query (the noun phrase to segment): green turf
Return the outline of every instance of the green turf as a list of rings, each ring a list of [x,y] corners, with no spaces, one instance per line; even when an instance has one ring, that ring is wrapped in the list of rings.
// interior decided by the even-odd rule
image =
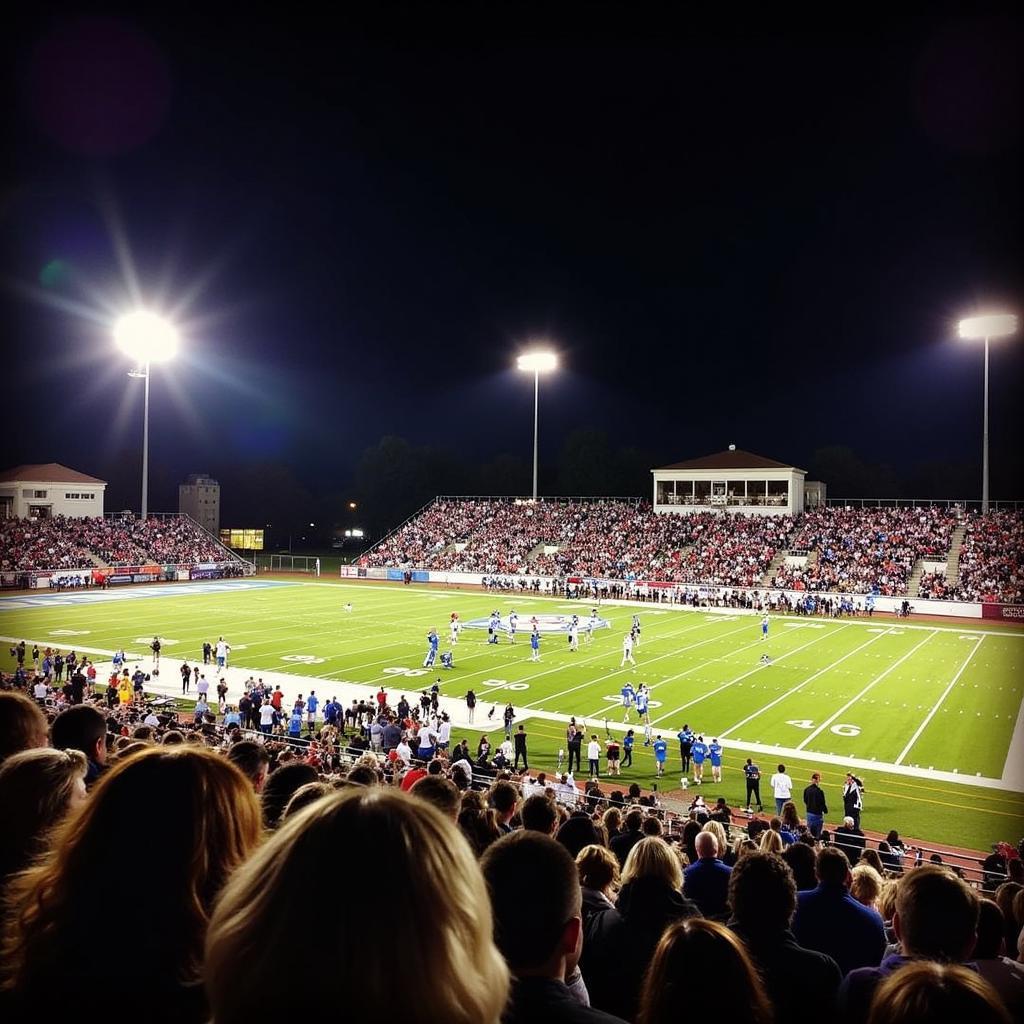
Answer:
[[[530,662],[526,624],[531,613],[590,613],[587,605],[563,601],[322,580],[213,594],[189,591],[187,596],[132,598],[132,591],[117,591],[115,600],[92,604],[43,604],[21,609],[0,599],[0,635],[108,650],[121,646],[141,654],[155,632],[163,636],[166,656],[196,659],[203,640],[225,635],[233,646],[232,666],[318,677],[317,692],[329,696],[332,680],[414,693],[439,673],[421,670],[427,628],[437,626],[446,650],[448,614],[456,609],[464,622],[515,605],[522,628],[517,644],[486,645],[486,631],[464,629],[456,651],[456,669],[443,675],[445,693],[459,697],[472,686],[483,701],[478,723],[492,702],[582,718],[603,730],[604,717],[621,722],[618,693],[626,678],[653,687],[652,723],[672,739],[670,765],[661,789],[678,788],[680,769],[675,733],[686,722],[709,737],[720,736],[726,749],[724,783],[704,793],[742,803],[742,743],[763,744],[800,750],[786,762],[799,787],[812,769],[822,770],[832,816],[842,807],[838,789],[845,766],[816,759],[817,754],[877,761],[877,770],[860,772],[867,784],[864,825],[881,830],[893,827],[920,838],[981,848],[998,838],[1019,839],[1024,830],[1024,794],[887,773],[892,762],[1000,779],[1022,698],[1020,662],[1024,654],[1024,636],[1020,632],[928,623],[900,624],[890,616],[836,622],[773,618],[769,640],[762,643],[757,617],[640,608],[643,636],[635,669],[620,669],[622,636],[634,610],[610,605],[601,612],[612,624],[573,655],[562,636],[545,635],[540,665]],[[553,768],[563,724],[534,717],[528,724],[537,767]],[[634,767],[622,779],[647,785],[653,780],[653,757],[638,744]],[[757,757],[767,777],[778,758],[761,752]],[[766,667],[758,659],[767,651],[774,661]],[[341,609],[347,599],[355,606],[351,615]]]

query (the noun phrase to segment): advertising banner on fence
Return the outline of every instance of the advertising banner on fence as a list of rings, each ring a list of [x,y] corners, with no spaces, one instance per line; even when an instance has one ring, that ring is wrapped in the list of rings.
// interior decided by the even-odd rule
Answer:
[[[983,603],[982,608],[982,618],[987,619],[993,619],[1024,624],[1024,606],[992,603]]]

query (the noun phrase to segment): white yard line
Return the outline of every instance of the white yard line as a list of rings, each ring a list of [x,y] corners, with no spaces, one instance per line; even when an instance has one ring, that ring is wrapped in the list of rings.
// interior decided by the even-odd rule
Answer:
[[[913,655],[925,644],[935,636],[938,632],[932,632],[878,675],[859,692],[814,730],[797,746],[796,750],[802,750],[845,712],[865,696],[868,692],[901,664]]]
[[[980,636],[966,659],[954,676],[938,700],[921,723],[895,761],[897,765],[902,764],[905,758],[958,681],[980,647],[984,637]],[[1024,711],[1024,703],[1022,703],[1022,711]],[[1013,746],[1011,741],[1011,751]]]
[[[754,668],[724,683],[712,690],[702,694],[654,720],[651,724],[655,725],[704,700],[756,673],[768,667],[760,664]],[[813,644],[838,633],[841,629],[835,629],[821,634],[804,644],[775,658],[773,664],[805,649]],[[761,646],[759,641],[749,646],[754,647]]]
[[[867,641],[841,657],[829,665],[817,671],[801,682],[745,718],[727,729],[719,732],[719,738],[724,737],[735,731],[798,691],[818,677],[830,671],[847,659],[888,634],[887,631],[873,636]]]

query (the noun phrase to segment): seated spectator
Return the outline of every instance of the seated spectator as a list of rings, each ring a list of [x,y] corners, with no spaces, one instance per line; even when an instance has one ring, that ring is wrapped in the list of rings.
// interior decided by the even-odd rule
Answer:
[[[306,764],[292,762],[284,764],[273,771],[267,778],[261,793],[261,801],[264,826],[270,831],[278,827],[286,807],[292,796],[304,785],[318,781],[318,773],[313,767]],[[349,777],[351,781],[351,771]]]
[[[522,827],[527,830],[540,832],[547,835],[553,835],[558,824],[558,812],[556,803],[544,793],[534,793],[523,802],[520,814]]]
[[[460,809],[460,792],[453,782],[439,775],[429,775],[415,783],[409,792],[416,798],[425,801],[433,806],[453,823],[457,822]]]
[[[13,691],[1,691],[0,696],[0,765],[8,757],[21,751],[48,746],[48,729],[46,717],[36,702],[21,693]]]
[[[265,745],[248,740],[243,740],[233,744],[228,751],[227,757],[251,781],[255,793],[261,794],[268,776],[270,757]]]
[[[971,958],[978,971],[996,990],[1003,1004],[1014,1020],[1024,1019],[1024,964],[1006,956],[1004,917],[998,905],[989,898],[980,901],[976,944]]]
[[[677,1024],[682,1017],[681,1008],[692,1004],[695,978],[707,992],[727,995],[731,1003],[743,1008],[742,1015],[745,1024],[773,1024],[775,1018],[755,967],[742,944],[729,929],[720,923],[698,919],[685,919],[669,926],[658,944],[643,983],[637,1024]]]
[[[603,837],[589,817],[578,813],[573,815],[559,827],[555,835],[556,840],[564,846],[570,855],[574,859],[583,848],[591,845],[604,846]]]
[[[816,867],[817,859],[813,847],[803,842],[796,842],[785,848],[782,853],[782,857],[792,871],[798,891],[805,891],[814,889],[817,885]]]
[[[11,875],[22,870],[47,849],[52,831],[66,816],[84,803],[87,797],[84,781],[87,765],[85,757],[79,750],[59,751],[46,748],[38,748],[20,752],[9,757],[0,765],[0,819],[4,824],[0,837],[0,896]]]
[[[576,861],[582,896],[582,911],[584,926],[593,914],[613,907],[620,883],[620,874],[617,858],[604,846],[595,844],[586,846],[577,854]]]
[[[37,864],[11,881],[8,890],[10,913],[5,925],[0,963],[0,986],[11,1001],[4,1007],[7,1021],[76,1020],[134,1021],[205,1022],[210,1018],[201,986],[201,953],[209,912],[224,882],[255,848],[261,835],[258,803],[244,777],[221,756],[203,749],[150,747],[114,767],[97,784],[87,803],[55,834],[53,845]],[[107,985],[97,977],[97,961],[87,953],[106,937],[111,915],[111,887],[97,883],[97,872],[113,869],[129,877],[141,870],[154,881],[160,900],[145,912],[131,915],[130,940],[123,967]],[[55,984],[54,967],[59,964],[60,982]]]
[[[1011,1018],[992,986],[975,972],[964,967],[922,961],[908,965],[888,978],[879,988],[872,1003],[868,1024],[922,1024],[934,1021],[969,1021],[973,1024],[1010,1024]]]
[[[1005,882],[997,887],[993,897],[1003,913],[1006,928],[1005,943],[1007,951],[1012,955],[1017,948],[1021,929],[1017,922],[1014,907],[1014,901],[1018,893],[1024,891],[1024,885],[1014,882]]]
[[[644,814],[642,810],[636,807],[631,807],[627,812],[624,819],[624,831],[610,843],[610,848],[617,858],[622,869],[630,852],[644,837],[642,831],[644,819]],[[693,822],[698,831],[699,827]]]
[[[306,808],[333,792],[333,788],[325,782],[317,781],[308,783],[296,790],[289,800],[281,817],[282,822],[287,820],[296,815]]]
[[[732,916],[728,924],[740,938],[761,973],[771,1002],[780,1021],[797,1020],[808,1007],[813,1007],[815,1014],[827,1020],[833,1013],[842,976],[838,966],[830,956],[800,946],[790,928],[797,904],[797,891],[791,872],[781,857],[757,851],[743,856],[734,867],[730,878],[729,899]]]
[[[576,866],[561,844],[536,832],[522,830],[505,837],[490,847],[481,863],[491,898],[497,944],[513,975],[509,1004],[503,1019],[504,1024],[531,1024],[538,1021],[594,1022],[612,1024],[618,1019],[579,1003],[565,983],[575,972],[582,941],[581,897]],[[531,879],[524,887],[523,879]]]
[[[666,926],[679,919],[700,916],[699,907],[681,894],[682,872],[678,855],[663,839],[655,837],[642,838],[630,852],[622,876],[622,884],[615,908],[595,913],[588,922],[581,966],[593,1006],[631,1021],[635,1017],[641,980],[656,946]]]
[[[84,753],[89,763],[85,780],[87,788],[91,787],[106,769],[107,755],[106,739],[107,735],[106,719],[98,709],[89,705],[72,706],[59,714],[52,724],[51,733],[54,749],[75,749]]]
[[[849,892],[852,879],[848,860],[840,849],[826,848],[817,853],[816,872],[819,884],[815,889],[797,894],[797,909],[792,928],[796,940],[803,946],[826,954],[835,960],[844,976],[858,967],[876,967],[883,960],[886,944],[883,922],[878,912],[859,903]]]
[[[685,869],[683,891],[685,896],[692,900],[699,908],[704,917],[724,919],[728,913],[728,888],[731,871],[718,857],[718,840],[713,833],[702,831],[696,838],[697,861]]]
[[[860,863],[851,871],[850,893],[861,905],[878,911],[877,903],[882,891],[883,883],[882,875],[873,867],[865,863]]]
[[[298,998],[293,984],[279,984],[277,979],[309,979],[313,964],[327,973],[302,987],[302,1014],[315,1021],[337,1018],[340,998],[346,1019],[369,1022],[391,1019],[404,991],[423,1011],[422,1018],[453,1024],[498,1024],[508,993],[508,971],[494,943],[490,903],[480,868],[454,826],[432,807],[394,789],[351,787],[320,800],[289,820],[233,875],[211,918],[206,945],[206,986],[216,1024],[251,1024],[255,1021],[285,1021],[294,1017]],[[373,850],[373,876],[380,884],[353,884],[332,906],[330,928],[311,927],[309,900],[296,898],[296,885],[328,877],[351,880],[366,878],[367,850]],[[423,938],[403,947],[392,916],[382,912],[382,892],[399,893],[401,921],[423,929]],[[523,893],[522,876],[516,879],[517,892]]]
[[[865,849],[866,841],[864,834],[860,829],[856,827],[853,818],[848,816],[843,819],[842,826],[836,829],[833,834],[833,844],[845,853],[850,865],[854,866],[858,863],[861,852]]]
[[[850,1023],[866,1021],[874,992],[884,980],[915,960],[929,960],[944,963],[961,963],[968,960],[975,946],[979,911],[978,896],[956,875],[942,867],[923,865],[912,870],[901,879],[896,901],[893,928],[901,946],[901,953],[888,956],[876,967],[864,967],[853,971],[844,979],[840,995],[841,1017]]]

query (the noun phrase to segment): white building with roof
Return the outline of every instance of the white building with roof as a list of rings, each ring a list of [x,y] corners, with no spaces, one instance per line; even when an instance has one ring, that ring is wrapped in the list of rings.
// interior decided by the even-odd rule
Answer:
[[[61,516],[80,518],[104,515],[104,495],[107,482],[56,463],[21,465],[0,473],[0,518],[25,518],[34,519]]]
[[[653,503],[655,512],[670,513],[687,513],[712,510],[727,512],[766,515],[791,515],[803,511],[805,470],[739,449],[732,445],[725,451],[653,469]]]

